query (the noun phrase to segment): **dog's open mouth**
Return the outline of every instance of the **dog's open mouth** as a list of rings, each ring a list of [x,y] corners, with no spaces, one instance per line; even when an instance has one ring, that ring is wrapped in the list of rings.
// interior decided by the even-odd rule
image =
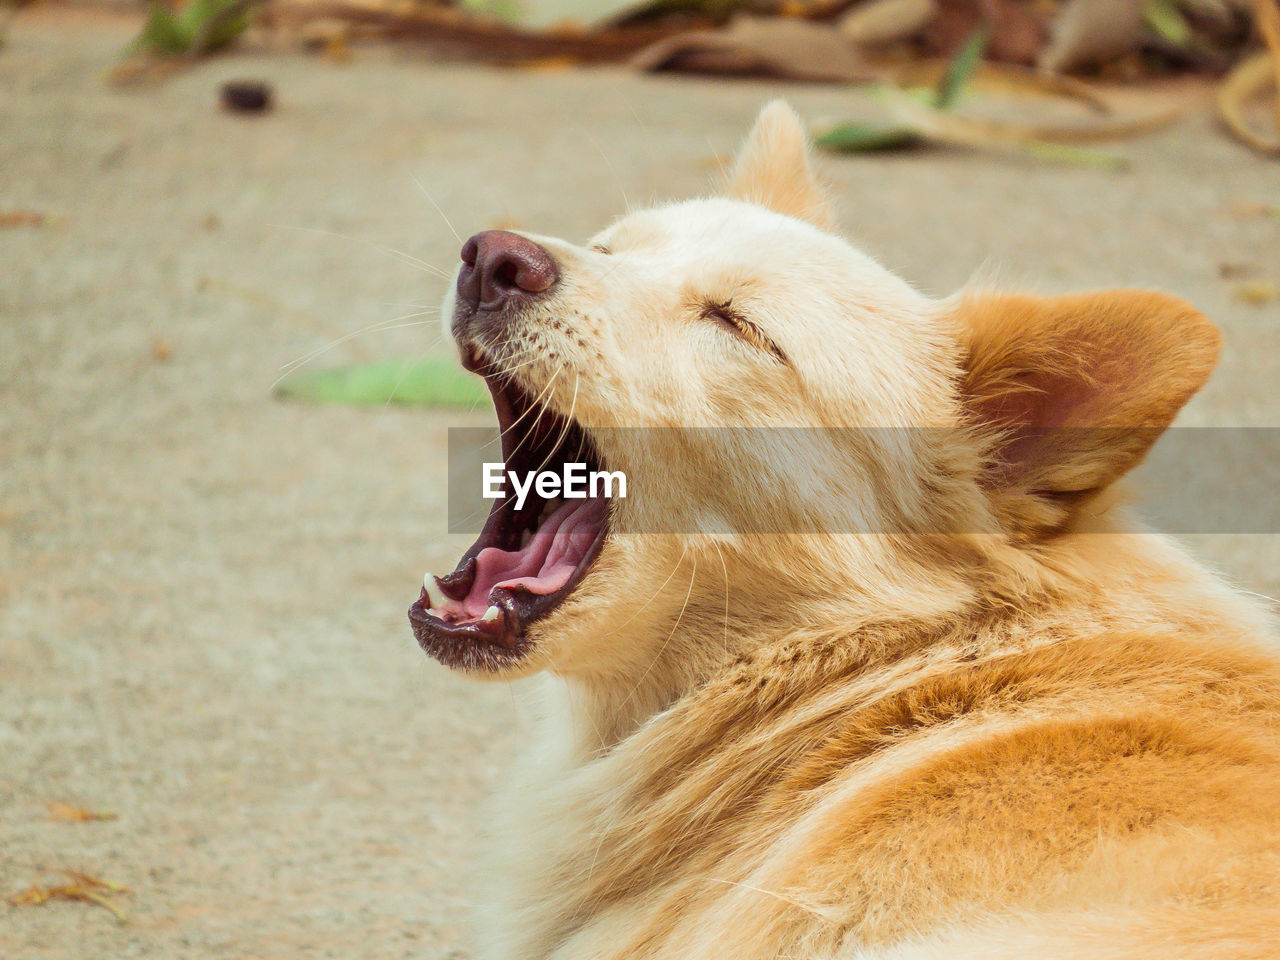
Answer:
[[[464,555],[453,572],[440,578],[427,574],[420,597],[408,611],[414,635],[425,651],[446,665],[466,669],[492,669],[515,662],[528,654],[527,629],[567,599],[597,557],[607,532],[607,504],[604,497],[542,497],[531,483],[520,506],[509,482],[504,487],[507,496],[496,500],[478,539]],[[552,412],[511,381],[496,374],[485,375],[497,411],[504,469],[520,476],[549,471],[564,476],[566,463],[583,464],[588,473],[604,469],[589,436],[578,423]]]

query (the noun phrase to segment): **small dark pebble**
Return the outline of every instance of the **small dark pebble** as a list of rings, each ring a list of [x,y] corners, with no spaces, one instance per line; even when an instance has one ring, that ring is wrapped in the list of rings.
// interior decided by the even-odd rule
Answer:
[[[272,106],[272,89],[268,84],[258,81],[242,81],[230,81],[223,84],[220,91],[220,97],[223,107],[231,112],[250,113],[260,113],[270,110]]]

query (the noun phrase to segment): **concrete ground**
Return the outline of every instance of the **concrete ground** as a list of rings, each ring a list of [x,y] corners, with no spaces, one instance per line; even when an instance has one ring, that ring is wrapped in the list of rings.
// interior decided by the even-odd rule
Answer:
[[[868,109],[866,99],[843,89],[633,76],[623,71],[506,72],[363,49],[346,66],[284,53],[229,55],[147,91],[114,92],[102,81],[136,22],[40,6],[19,16],[0,56],[0,211],[38,210],[45,225],[0,228],[0,890],[8,895],[76,868],[128,885],[126,924],[87,902],[0,908],[0,956],[8,960],[468,957],[466,881],[482,799],[501,779],[522,725],[506,685],[471,685],[425,661],[403,618],[424,569],[447,570],[461,548],[442,535],[445,426],[479,416],[283,405],[269,395],[281,366],[354,331],[437,304],[443,281],[378,248],[382,244],[448,270],[459,244],[415,178],[462,233],[503,222],[582,239],[630,202],[703,192],[764,99],[785,92],[808,117]],[[1270,426],[1280,421],[1280,308],[1237,301],[1224,271],[1280,278],[1280,219],[1252,215],[1249,205],[1277,202],[1277,167],[1230,143],[1201,118],[1118,149],[1134,161],[1130,172],[1033,165],[959,153],[822,160],[853,236],[930,292],[946,293],[983,266],[1047,290],[1145,284],[1184,294],[1221,323],[1228,340],[1221,367],[1186,422]],[[1275,595],[1280,582],[1276,537],[1215,537],[1199,546],[1250,590]],[[416,354],[437,341],[433,317],[418,325],[364,334],[314,362]],[[217,111],[217,85],[237,75],[270,79],[280,102],[271,116],[244,120]],[[50,818],[56,802],[115,813],[116,820],[79,823]]]

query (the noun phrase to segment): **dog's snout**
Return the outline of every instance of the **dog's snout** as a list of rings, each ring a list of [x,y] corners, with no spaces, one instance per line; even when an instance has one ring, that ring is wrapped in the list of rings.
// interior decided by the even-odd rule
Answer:
[[[490,311],[501,309],[513,301],[531,294],[541,293],[552,287],[560,277],[555,260],[549,252],[533,241],[509,231],[491,230],[473,235],[462,248],[461,257],[463,264],[457,279],[457,292],[460,300],[475,310]]]

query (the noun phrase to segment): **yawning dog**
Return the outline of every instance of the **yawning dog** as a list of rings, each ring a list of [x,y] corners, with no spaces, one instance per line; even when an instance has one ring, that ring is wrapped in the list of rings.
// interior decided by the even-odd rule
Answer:
[[[1114,489],[1212,372],[1220,343],[1215,327],[1183,301],[1159,293],[1122,291],[1044,298],[971,289],[939,302],[916,291],[836,235],[794,112],[779,102],[762,111],[722,195],[628,214],[586,244],[493,230],[469,240],[444,312],[466,367],[485,377],[497,408],[505,466],[515,472],[573,464],[626,475],[627,497],[499,499],[477,541],[451,574],[428,578],[409,615],[417,641],[438,661],[474,676],[507,679],[543,672],[538,729],[497,825],[497,855],[482,898],[483,955],[498,960],[1064,960],[1280,957],[1280,671],[1267,612],[1133,519]]]

